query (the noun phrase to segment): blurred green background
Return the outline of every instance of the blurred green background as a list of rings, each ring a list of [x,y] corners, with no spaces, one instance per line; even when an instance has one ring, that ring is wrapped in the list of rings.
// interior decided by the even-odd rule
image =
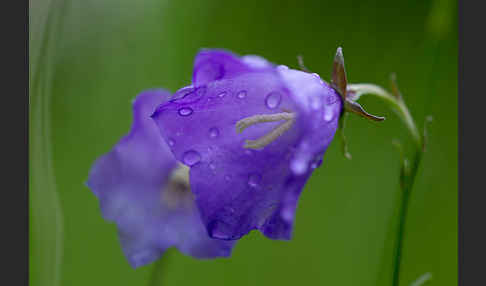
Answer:
[[[434,120],[429,130],[429,143],[413,190],[404,244],[401,285],[408,285],[424,272],[432,272],[431,285],[457,285],[457,3],[453,1],[391,1],[383,0],[361,1],[270,1],[122,0],[87,0],[81,1],[45,0],[30,2],[30,285],[390,285],[393,247],[398,208],[400,155],[391,143],[394,137],[410,144],[404,125],[386,106],[371,97],[364,97],[361,102],[369,112],[387,117],[386,121],[374,124],[352,115],[347,122],[347,135],[353,160],[346,160],[340,151],[340,140],[334,140],[324,158],[323,166],[314,172],[301,197],[297,213],[293,240],[285,242],[268,240],[255,231],[238,242],[231,258],[202,261],[186,257],[172,249],[159,262],[134,270],[128,264],[118,243],[115,226],[102,219],[96,198],[84,184],[93,161],[108,150],[129,130],[131,122],[131,101],[141,90],[161,86],[174,91],[190,82],[193,58],[201,47],[225,48],[240,54],[258,54],[273,62],[297,68],[296,54],[302,54],[307,67],[325,79],[330,77],[333,56],[338,46],[342,46],[349,80],[354,83],[369,82],[388,87],[389,74],[396,71],[400,89],[421,130],[425,116],[432,115]]]

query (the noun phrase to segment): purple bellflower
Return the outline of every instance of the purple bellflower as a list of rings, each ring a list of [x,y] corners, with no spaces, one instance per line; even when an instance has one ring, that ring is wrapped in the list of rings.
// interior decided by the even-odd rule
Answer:
[[[290,69],[285,66],[277,66],[258,56],[239,56],[223,50],[202,50],[196,57],[193,71],[192,84],[177,91],[170,100],[159,105],[152,117],[177,160],[190,168],[190,186],[204,225],[210,237],[221,241],[238,239],[256,228],[269,238],[287,240],[291,238],[294,218],[299,196],[312,171],[322,163],[322,158],[335,134],[343,107],[343,102],[339,93],[316,74]]]
[[[128,135],[122,138],[111,151],[98,159],[91,169],[87,183],[99,200],[103,218],[116,223],[123,251],[132,267],[138,267],[154,261],[160,257],[168,247],[176,247],[183,253],[198,258],[226,257],[230,255],[234,242],[210,239],[202,222],[189,187],[189,170],[185,165],[178,163],[172,154],[167,143],[163,140],[157,127],[151,116],[157,106],[168,100],[170,93],[163,90],[149,90],[140,94],[133,103],[134,122]]]

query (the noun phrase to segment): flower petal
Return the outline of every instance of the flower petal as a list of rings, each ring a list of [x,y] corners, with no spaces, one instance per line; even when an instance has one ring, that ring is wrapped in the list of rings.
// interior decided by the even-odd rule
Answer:
[[[335,92],[314,75],[279,67],[255,69],[236,57],[214,56],[231,76],[224,76],[215,80],[200,81],[196,78],[193,83],[202,91],[197,101],[185,102],[174,100],[159,106],[153,116],[165,140],[173,143],[170,147],[177,160],[191,167],[190,182],[204,223],[211,237],[230,240],[238,239],[253,229],[258,229],[271,239],[290,239],[295,211],[299,195],[312,170],[320,164],[321,159],[335,132],[340,111],[340,102]],[[235,123],[248,116],[295,111],[297,119],[294,125],[274,141],[261,150],[251,150],[243,148],[245,139],[255,139],[269,133],[280,122],[269,122],[250,126],[239,135],[235,130]],[[278,98],[269,104],[269,96]],[[206,54],[219,55],[218,51]]]
[[[259,70],[271,67],[272,65],[263,58],[256,56],[247,56],[244,61],[240,60],[236,55],[228,51],[215,49],[202,49],[195,58],[193,76],[193,83],[196,87],[216,80],[220,80],[224,78],[229,78],[247,72],[255,70]]]
[[[117,224],[120,239],[124,253],[133,267],[137,267],[151,262],[159,258],[167,248],[174,246],[185,254],[200,258],[205,258],[230,255],[232,244],[224,241],[220,241],[209,238],[200,218],[199,213],[194,204],[192,196],[181,197],[186,203],[174,203],[167,200],[167,195],[171,190],[168,185],[169,177],[178,164],[167,145],[160,135],[158,128],[150,117],[157,105],[166,101],[171,96],[169,92],[162,90],[152,90],[141,93],[133,103],[134,121],[130,133],[119,141],[112,151],[99,158],[92,167],[87,184],[99,199],[102,213],[105,219],[113,221]]]
[[[296,147],[295,154],[291,163],[290,167],[296,175],[303,174],[307,172],[314,164],[321,165],[321,160],[337,129],[338,121],[342,111],[342,102],[337,92],[332,88],[321,80],[317,74],[311,74],[296,70],[290,69],[278,69],[279,75],[285,83],[296,102],[300,111],[300,115],[297,124],[299,129],[304,130],[305,135]]]

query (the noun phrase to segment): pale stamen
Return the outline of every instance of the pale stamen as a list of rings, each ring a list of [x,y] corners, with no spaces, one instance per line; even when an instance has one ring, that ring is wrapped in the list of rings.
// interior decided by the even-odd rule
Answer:
[[[240,120],[236,123],[236,126],[237,132],[241,133],[243,130],[252,125],[259,123],[270,122],[274,122],[284,120],[291,120],[295,118],[295,113],[283,112],[282,113],[270,114],[256,115],[244,118]]]
[[[178,164],[178,165],[172,172],[170,176],[170,181],[175,182],[180,182],[189,185],[189,167],[183,164]]]
[[[161,191],[161,200],[164,205],[170,209],[178,208],[182,206],[186,207],[190,207],[192,200],[192,194],[190,190],[189,177],[189,167],[183,164],[179,164],[172,172],[169,177],[168,183],[164,187],[165,189]]]
[[[285,122],[281,123],[265,135],[255,140],[246,140],[243,147],[249,149],[260,149],[266,146],[276,140],[280,136],[290,129],[295,121],[295,114],[288,112],[283,112],[283,113],[256,115],[245,118],[237,122],[236,125],[237,132],[241,133],[245,129],[250,126],[259,123],[270,122],[274,122],[278,121],[285,120]]]

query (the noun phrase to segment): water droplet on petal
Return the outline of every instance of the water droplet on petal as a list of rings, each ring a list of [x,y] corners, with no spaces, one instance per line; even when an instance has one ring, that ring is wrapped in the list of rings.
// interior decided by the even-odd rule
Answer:
[[[276,91],[268,94],[265,100],[265,102],[266,106],[270,109],[273,109],[278,107],[281,101],[282,97],[281,93],[277,91]]]
[[[218,97],[223,98],[225,95],[226,97],[227,92],[222,92],[218,94]]]
[[[215,138],[219,136],[219,129],[217,127],[213,127],[209,129],[209,137],[214,139]]]
[[[278,65],[277,68],[279,70],[288,70],[289,68],[287,66],[283,65]]]
[[[327,106],[324,110],[324,116],[323,116],[325,121],[331,121],[333,119],[334,115],[334,110],[332,108],[328,107]]]
[[[178,113],[180,114],[178,115],[184,116],[188,116],[192,114],[193,112],[194,111],[190,108],[188,107],[184,107],[180,109],[179,109]]]
[[[323,158],[318,157],[316,158],[315,158],[311,164],[311,168],[314,169],[315,169],[321,165],[323,160],[321,159]]]
[[[169,139],[168,141],[168,145],[170,146],[174,146],[175,142],[173,139]]]
[[[231,181],[231,175],[225,175],[224,178],[227,182]]]
[[[203,97],[206,92],[207,87],[203,86],[198,88],[194,88],[193,86],[189,86],[187,87],[181,88],[180,90],[176,91],[172,97],[170,102],[176,102],[180,104],[185,103],[191,103],[195,102],[199,100]]]
[[[191,85],[191,86],[184,87],[176,91],[171,97],[171,101],[176,101],[193,92],[194,92],[195,88]]]
[[[297,158],[293,160],[292,159],[290,166],[291,170],[297,175],[301,175],[305,173],[307,170],[307,161],[302,158]]]
[[[237,96],[238,98],[242,99],[246,97],[247,93],[245,90],[243,90],[239,92],[238,91]]]
[[[231,226],[226,223],[222,221],[215,220],[215,221],[210,222],[208,226],[210,235],[213,238],[225,240],[233,239],[235,237],[233,237],[227,233],[232,233],[232,229]]]
[[[282,218],[288,222],[292,222],[293,221],[294,213],[291,208],[287,207],[281,211],[281,214]]]
[[[248,179],[248,184],[249,186],[254,188],[258,187],[262,177],[261,176],[260,174],[255,173],[250,175]]]
[[[209,165],[209,166],[211,170],[215,170],[216,168],[216,166],[211,162]]]
[[[321,102],[319,97],[311,97],[310,100],[310,104],[312,109],[317,110],[321,107]]]
[[[191,166],[195,165],[197,163],[201,160],[201,157],[199,153],[193,150],[188,150],[190,151],[186,151],[183,155],[183,161],[186,165]]]

